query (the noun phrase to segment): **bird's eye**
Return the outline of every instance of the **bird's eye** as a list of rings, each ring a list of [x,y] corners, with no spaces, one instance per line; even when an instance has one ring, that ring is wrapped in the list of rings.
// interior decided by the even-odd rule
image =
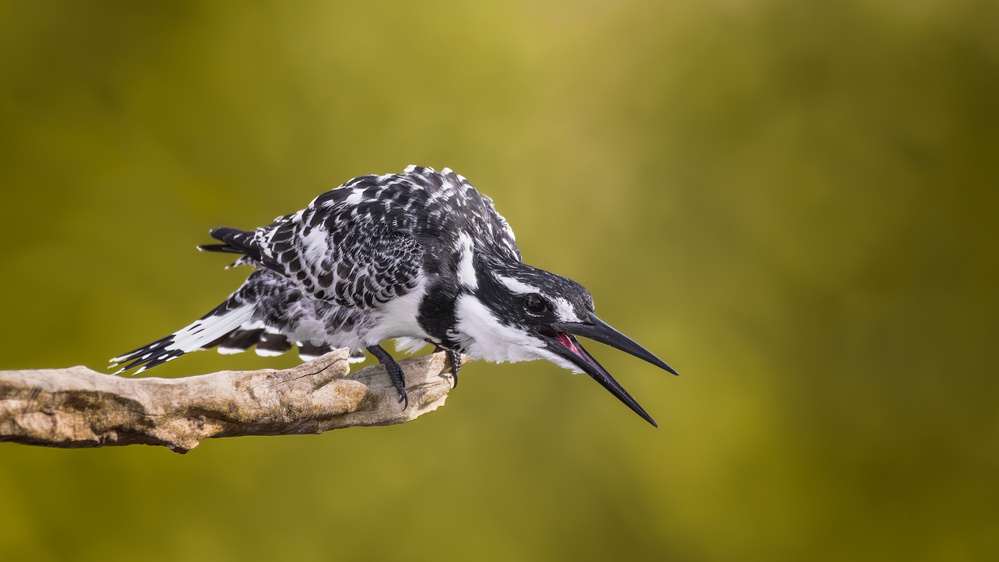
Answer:
[[[529,294],[524,297],[524,306],[526,311],[530,314],[537,316],[544,315],[550,311],[550,306],[547,301],[537,294]]]

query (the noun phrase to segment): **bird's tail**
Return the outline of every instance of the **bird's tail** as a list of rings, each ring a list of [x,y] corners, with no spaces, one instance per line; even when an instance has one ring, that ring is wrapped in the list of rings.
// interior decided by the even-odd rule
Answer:
[[[282,354],[297,345],[299,356],[305,361],[332,351],[329,345],[292,340],[276,326],[266,324],[260,319],[269,315],[268,310],[259,310],[259,297],[262,292],[277,290],[267,282],[275,276],[267,271],[259,271],[252,274],[241,288],[220,305],[198,320],[170,335],[111,360],[112,368],[118,367],[120,372],[137,368],[136,374],[193,351],[217,347],[220,354],[232,354],[242,352],[254,346],[257,354],[263,356],[274,356]],[[363,359],[363,351],[358,351]]]
[[[244,330],[239,328],[253,324],[254,305],[241,299],[238,292],[223,303],[201,318],[174,333],[156,341],[115,358],[111,359],[112,368],[119,367],[118,373],[138,367],[136,374],[192,351],[210,348],[223,342],[236,333]]]

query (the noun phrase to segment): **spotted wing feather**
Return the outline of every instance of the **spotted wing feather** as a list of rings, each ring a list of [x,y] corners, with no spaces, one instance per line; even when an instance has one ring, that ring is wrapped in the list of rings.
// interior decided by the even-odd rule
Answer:
[[[148,368],[196,349],[218,346],[221,352],[238,352],[255,345],[260,354],[281,354],[297,342],[303,355],[321,353],[333,346],[351,346],[354,358],[364,355],[361,333],[372,325],[372,312],[393,299],[408,294],[428,279],[456,271],[461,240],[468,240],[510,260],[521,260],[512,230],[487,197],[480,194],[463,177],[447,169],[439,173],[430,168],[410,166],[403,174],[358,177],[316,198],[304,211],[279,217],[270,225],[249,232],[227,227],[212,229],[211,236],[222,243],[199,246],[201,250],[241,255],[234,265],[251,265],[257,269],[225,303],[186,328],[114,360],[128,367]]]

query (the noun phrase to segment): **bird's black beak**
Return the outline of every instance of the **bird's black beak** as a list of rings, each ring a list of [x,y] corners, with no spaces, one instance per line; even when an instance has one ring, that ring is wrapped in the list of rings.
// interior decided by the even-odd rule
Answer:
[[[613,347],[631,354],[673,374],[678,375],[671,367],[640,345],[602,321],[591,313],[588,322],[570,323],[553,323],[538,331],[549,350],[571,362],[589,375],[640,416],[654,426],[658,427],[656,423],[613,377],[591,356],[583,348],[574,336],[582,336]]]

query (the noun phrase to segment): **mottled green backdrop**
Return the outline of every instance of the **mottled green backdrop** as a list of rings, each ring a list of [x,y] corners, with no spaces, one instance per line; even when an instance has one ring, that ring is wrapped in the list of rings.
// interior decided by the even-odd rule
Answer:
[[[213,226],[259,227],[357,174],[398,172],[411,163],[453,168],[494,199],[516,230],[526,262],[576,278],[594,293],[600,316],[662,356],[684,375],[676,378],[594,343],[590,349],[661,424],[655,431],[590,380],[547,364],[469,365],[445,408],[405,425],[306,436],[209,440],[186,456],[144,447],[69,451],[0,444],[0,556],[6,560],[856,560],[982,560],[999,558],[999,345],[999,184],[999,9],[994,1],[803,2],[794,0],[479,2],[120,2],[0,1],[0,369],[106,364],[107,358],[172,332],[213,307],[242,281],[245,270],[223,271],[224,257],[195,252]],[[206,351],[157,368],[159,377],[292,364],[297,358],[222,357]]]

